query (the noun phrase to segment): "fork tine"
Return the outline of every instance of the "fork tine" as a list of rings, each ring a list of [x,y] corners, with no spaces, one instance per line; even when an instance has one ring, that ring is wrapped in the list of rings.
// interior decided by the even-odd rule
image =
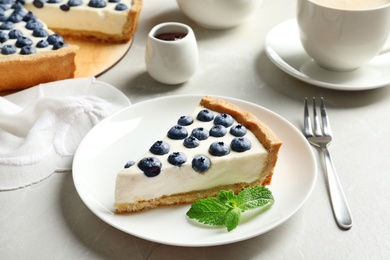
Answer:
[[[332,134],[332,133],[328,116],[326,111],[325,102],[323,97],[321,97],[321,115],[323,130],[324,135],[331,136]]]
[[[304,134],[306,137],[311,136],[313,136],[312,128],[311,126],[311,122],[309,114],[307,98],[307,96],[304,101]]]
[[[317,136],[322,136],[322,133],[320,125],[319,120],[317,113],[317,111],[315,97],[313,97],[313,111],[314,127],[314,135]]]

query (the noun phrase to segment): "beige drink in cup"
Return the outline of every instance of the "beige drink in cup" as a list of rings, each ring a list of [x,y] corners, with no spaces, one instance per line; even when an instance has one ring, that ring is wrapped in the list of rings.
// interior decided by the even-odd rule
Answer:
[[[339,71],[348,71],[356,69],[367,63],[380,52],[389,36],[390,28],[390,0],[298,0],[297,13],[297,19],[301,42],[306,52],[321,66],[328,69]]]

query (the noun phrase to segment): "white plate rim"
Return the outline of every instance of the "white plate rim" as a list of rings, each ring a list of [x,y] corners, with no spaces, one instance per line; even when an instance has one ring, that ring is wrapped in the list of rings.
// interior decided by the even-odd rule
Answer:
[[[92,165],[84,162],[85,157],[87,152],[90,151],[87,145],[96,140],[103,125],[110,126],[110,120],[115,119],[139,106],[148,106],[153,107],[154,103],[174,104],[180,100],[186,100],[179,103],[197,103],[203,95],[177,95],[157,98],[137,103],[116,113],[102,121],[101,123],[94,127],[81,143],[74,157],[73,170],[73,179],[76,190],[84,203],[96,216],[108,224],[129,234],[151,241],[168,245],[192,247],[213,246],[227,244],[242,241],[265,233],[277,227],[286,221],[298,211],[309,197],[315,185],[317,177],[317,168],[314,154],[310,146],[304,138],[300,131],[285,119],[268,109],[250,102],[228,97],[217,96],[238,105],[246,107],[256,115],[260,113],[270,118],[275,123],[263,121],[271,126],[274,124],[280,124],[289,129],[276,129],[276,134],[289,135],[295,137],[288,140],[284,140],[279,159],[275,172],[273,182],[270,187],[271,191],[276,187],[278,181],[283,182],[283,178],[277,177],[280,168],[288,168],[297,166],[296,160],[293,166],[282,165],[285,160],[290,160],[284,153],[288,150],[295,149],[290,146],[290,142],[297,144],[301,153],[295,153],[300,159],[305,158],[304,162],[301,162],[299,171],[294,172],[299,175],[304,172],[304,186],[296,189],[301,196],[294,201],[294,206],[286,212],[274,212],[277,216],[270,215],[271,223],[267,225],[257,226],[257,218],[250,220],[244,224],[249,227],[239,234],[240,224],[236,230],[228,233],[224,228],[213,229],[215,228],[200,227],[191,223],[186,219],[185,228],[199,236],[209,238],[204,241],[192,240],[188,236],[185,240],[182,233],[180,237],[172,238],[172,232],[169,239],[152,235],[144,230],[136,229],[134,224],[127,225],[134,219],[139,220],[139,216],[145,215],[146,217],[160,215],[160,216],[176,214],[176,211],[183,215],[179,218],[186,218],[185,213],[189,208],[189,205],[176,206],[150,210],[132,215],[116,215],[112,212],[113,208],[111,205],[106,205],[92,194],[97,190],[87,182],[91,180],[82,169],[93,169]],[[276,200],[275,204],[267,211],[259,216],[270,214],[278,202]],[[193,110],[188,107],[185,112],[189,113]],[[111,178],[116,178],[116,172],[111,174]],[[295,189],[295,187],[287,187],[290,189]],[[276,199],[279,197],[274,194]],[[122,223],[126,222],[126,226]]]
[[[278,35],[284,39],[279,41],[283,44],[290,45],[287,47],[291,47],[291,43],[295,42],[294,46],[299,48],[299,52],[302,52],[306,56],[308,61],[310,58],[304,51],[302,46],[299,41],[298,28],[297,30],[296,19],[290,19],[279,24],[272,28],[268,33],[265,40],[265,52],[272,62],[279,68],[283,71],[292,76],[307,83],[317,86],[329,89],[347,91],[358,91],[369,90],[384,87],[390,85],[390,77],[385,81],[377,81],[373,80],[373,83],[369,84],[361,85],[341,84],[337,84],[319,80],[314,79],[305,74],[288,63],[278,52],[278,48],[274,44],[274,38]],[[376,58],[374,58],[373,61],[368,64],[369,68],[373,67],[375,66],[371,66]],[[280,31],[284,31],[288,33],[284,35],[279,35]],[[334,76],[335,75],[341,72],[334,72]],[[330,75],[333,72],[327,71]],[[289,30],[284,30],[286,28]]]

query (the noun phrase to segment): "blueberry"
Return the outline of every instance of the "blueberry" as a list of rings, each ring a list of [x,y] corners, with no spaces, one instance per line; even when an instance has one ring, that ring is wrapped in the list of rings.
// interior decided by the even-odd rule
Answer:
[[[42,8],[44,5],[45,1],[43,0],[34,0],[33,3],[33,5],[37,8]]]
[[[205,172],[210,168],[211,164],[211,163],[208,157],[201,155],[197,155],[199,156],[194,157],[192,161],[192,168],[197,172],[201,172],[199,173]]]
[[[187,148],[195,148],[199,146],[200,145],[200,141],[195,137],[194,136],[190,136],[186,138],[185,138],[183,142],[183,145]]]
[[[7,34],[2,31],[0,31],[0,43],[2,43],[6,42],[9,38],[8,34]]]
[[[24,36],[20,36],[19,38],[18,36],[16,43],[15,42],[16,47],[21,48],[25,46],[28,46],[33,44],[32,40],[29,38]]]
[[[231,115],[224,113],[216,116],[214,120],[214,124],[218,125],[222,125],[226,127],[231,127],[229,126],[233,125],[234,121],[233,117]]]
[[[128,6],[127,5],[122,3],[118,3],[115,7],[115,10],[118,11],[123,11],[128,9]]]
[[[31,20],[27,21],[25,28],[29,29],[30,30],[35,30],[43,28],[43,24],[37,20],[35,19],[29,19]]]
[[[6,55],[12,54],[16,53],[16,47],[13,45],[4,45],[1,49],[1,54]]]
[[[90,0],[88,4],[88,6],[95,8],[104,8],[106,6],[106,2],[103,0]]]
[[[12,4],[11,8],[17,11],[24,11],[22,10],[23,8],[24,2],[18,1],[17,1],[13,4]]]
[[[23,18],[23,21],[27,22],[31,20],[36,20],[37,18],[32,12],[28,12]]]
[[[13,23],[9,21],[6,21],[0,25],[0,30],[10,30],[14,28],[14,23]]]
[[[58,42],[62,42],[61,41],[63,42],[64,40],[60,35],[56,34],[54,34],[50,35],[47,39],[47,40],[49,43],[49,44],[53,45]]]
[[[68,44],[63,41],[59,41],[53,44],[53,50],[57,50],[64,47],[68,45]]]
[[[144,173],[147,177],[154,177],[160,174],[162,165],[160,161],[155,157],[149,157],[142,159],[138,164],[138,166]]]
[[[133,166],[134,164],[135,166],[135,162],[133,161],[128,161],[124,166],[124,168],[129,168]]]
[[[10,31],[9,34],[8,33],[10,39],[16,39],[22,36],[23,36],[23,35],[22,31],[21,31],[17,29],[14,29]]]
[[[169,144],[164,141],[157,141],[150,147],[149,151],[154,154],[157,155],[163,155],[168,153],[170,149],[170,148]]]
[[[183,164],[187,161],[187,158],[185,154],[181,152],[174,152],[168,156],[168,162],[173,165],[178,166],[182,165]]]
[[[69,11],[70,10],[70,6],[66,4],[62,4],[64,5],[60,5],[60,9],[63,11]]]
[[[193,121],[192,117],[188,116],[181,116],[178,120],[177,124],[183,126],[187,126],[192,124],[193,122]]]
[[[228,146],[223,142],[215,142],[210,145],[209,150],[210,154],[214,155],[215,156],[222,156],[226,155],[230,153],[230,150]]]
[[[168,137],[174,140],[181,140],[187,137],[188,135],[187,129],[185,127],[178,125],[174,125],[168,132]]]
[[[38,48],[44,48],[49,46],[49,42],[45,40],[42,40],[40,41],[36,44],[37,49]]]
[[[24,55],[28,55],[31,54],[36,53],[36,51],[34,47],[30,45],[25,45],[27,46],[23,46],[21,49],[20,54]]]
[[[193,129],[191,135],[195,137],[199,140],[201,141],[202,140],[206,140],[209,136],[209,131],[206,129],[202,127],[198,127]]]
[[[210,136],[217,137],[222,137],[226,135],[227,134],[227,130],[226,130],[225,126],[221,125],[214,125],[210,130]]]
[[[213,120],[214,119],[214,115],[213,112],[207,109],[204,109],[200,111],[199,112],[197,116],[197,119],[200,121],[205,122],[209,122]]]
[[[121,1],[119,0],[108,0],[108,2],[113,3],[117,3]]]
[[[14,0],[0,0],[0,4],[12,4]]]
[[[237,137],[233,139],[231,143],[231,149],[234,151],[239,152],[243,152],[251,149],[251,144],[250,140],[244,137]]]
[[[23,15],[19,14],[21,13],[14,13],[16,12],[12,13],[8,18],[7,21],[9,21],[13,23],[18,23],[22,21],[23,19]]]
[[[46,37],[48,36],[48,32],[45,29],[41,28],[39,29],[35,29],[33,32],[33,36],[36,37],[41,38]]]
[[[47,3],[59,3],[63,0],[47,0]]]
[[[83,1],[82,3],[82,0],[69,0],[67,4],[71,7],[74,6],[78,6],[82,5]]]
[[[247,132],[247,131],[246,127],[240,124],[238,124],[230,128],[230,134],[231,134],[237,137],[241,137],[245,135]]]

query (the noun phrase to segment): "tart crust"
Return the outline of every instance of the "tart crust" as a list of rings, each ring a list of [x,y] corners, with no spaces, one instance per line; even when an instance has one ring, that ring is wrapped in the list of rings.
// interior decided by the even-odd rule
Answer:
[[[75,57],[78,47],[70,45],[54,51],[42,52],[36,53],[32,55],[12,55],[6,56],[2,55],[0,65],[0,91],[9,90],[20,90],[40,84],[64,79],[73,78],[75,70],[76,70]]]
[[[210,189],[191,191],[184,193],[175,194],[149,200],[139,201],[136,203],[115,203],[116,213],[120,214],[123,213],[135,212],[147,209],[150,209],[163,206],[194,203],[198,199],[217,196],[221,190],[233,190],[234,193],[238,193],[245,188],[253,186],[263,186],[268,185],[271,183],[274,170],[278,157],[278,153],[282,144],[282,142],[269,127],[255,116],[231,103],[221,99],[209,96],[204,96],[200,102],[200,105],[204,107],[215,111],[219,113],[229,113],[238,122],[253,132],[256,137],[269,153],[266,161],[262,170],[259,174],[259,178],[255,181],[250,183],[238,183],[227,185],[218,186]]]

